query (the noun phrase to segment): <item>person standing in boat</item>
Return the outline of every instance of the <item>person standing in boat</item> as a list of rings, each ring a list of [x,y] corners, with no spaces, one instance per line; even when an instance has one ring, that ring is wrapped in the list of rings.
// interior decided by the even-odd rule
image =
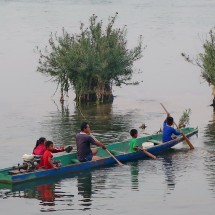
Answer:
[[[36,144],[33,150],[33,154],[35,155],[42,156],[46,150],[46,143],[47,141],[45,137],[40,137],[42,138],[38,138],[40,139],[36,141]],[[64,147],[61,147],[57,148],[53,148],[53,151],[51,152],[56,153],[65,151]]]
[[[164,122],[163,125],[163,129],[162,140],[163,142],[167,142],[172,140],[176,138],[172,135],[176,135],[177,136],[181,134],[181,133],[174,128],[172,126],[174,122],[173,116],[172,118],[168,112],[167,117]]]
[[[91,145],[96,145],[101,147],[106,150],[106,146],[100,142],[93,139],[90,135],[90,127],[88,123],[89,122],[83,122],[80,127],[81,131],[76,136],[77,153],[78,159],[81,162],[85,162],[93,160],[97,160],[101,158],[100,157],[96,155],[98,151],[98,149],[96,148],[91,148]]]
[[[130,139],[129,144],[129,150],[130,152],[134,152],[137,151],[138,147],[137,140],[136,139],[138,135],[138,131],[135,129],[131,129],[130,134],[132,138]]]

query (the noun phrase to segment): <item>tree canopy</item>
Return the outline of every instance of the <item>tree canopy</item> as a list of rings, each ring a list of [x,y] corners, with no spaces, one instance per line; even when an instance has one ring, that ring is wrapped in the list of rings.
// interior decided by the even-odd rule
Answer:
[[[74,89],[76,96],[76,102],[96,101],[98,102],[113,101],[112,87],[113,85],[120,86],[123,84],[128,84],[132,77],[133,71],[133,62],[141,58],[141,54],[143,49],[142,44],[142,37],[139,35],[138,45],[132,49],[127,49],[127,41],[126,37],[127,33],[126,26],[119,28],[114,28],[115,21],[117,17],[117,12],[114,17],[110,17],[107,25],[103,30],[103,22],[98,20],[97,15],[92,15],[89,20],[89,25],[87,28],[82,22],[80,26],[80,33],[70,35],[64,28],[61,36],[51,33],[48,45],[44,51],[40,50],[39,65],[37,69],[41,73],[51,77],[51,80],[57,82],[57,86],[60,86],[61,92],[61,96],[68,92],[70,88]]]
[[[204,42],[203,40],[203,52],[198,54],[196,57],[197,58],[192,59],[187,55],[183,53],[182,52],[182,56],[186,59],[185,60],[201,68],[201,75],[203,79],[207,82],[208,82],[209,86],[212,85],[214,89],[213,90],[214,99],[213,100],[213,105],[215,109],[215,28],[210,30],[208,36]]]

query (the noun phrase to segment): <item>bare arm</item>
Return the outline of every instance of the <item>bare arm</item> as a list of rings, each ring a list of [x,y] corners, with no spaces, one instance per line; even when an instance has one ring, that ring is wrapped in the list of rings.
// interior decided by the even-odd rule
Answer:
[[[50,164],[53,168],[57,169],[56,165],[53,164],[51,157],[49,157],[48,160]]]
[[[106,149],[106,146],[102,143],[100,141],[96,141],[95,144],[98,146],[103,147],[101,148]]]
[[[105,151],[106,147],[106,146],[96,139],[94,135],[92,134],[89,135],[93,138],[94,142],[95,140],[95,145],[102,147]]]

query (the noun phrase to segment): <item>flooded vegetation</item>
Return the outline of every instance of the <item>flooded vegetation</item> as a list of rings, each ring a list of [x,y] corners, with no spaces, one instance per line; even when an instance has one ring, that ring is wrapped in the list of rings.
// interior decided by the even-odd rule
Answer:
[[[63,105],[59,102],[59,94],[54,96],[56,85],[36,72],[38,65],[38,54],[35,46],[45,47],[51,32],[60,32],[62,28],[71,29],[71,34],[79,31],[81,21],[86,23],[92,14],[96,14],[100,19],[104,20],[116,12],[119,14],[117,26],[127,26],[128,32],[127,36],[129,48],[135,47],[139,35],[143,35],[143,41],[147,46],[141,59],[134,63],[134,73],[131,82],[144,81],[136,86],[113,87],[114,100],[112,104],[93,105],[81,105],[81,111],[91,126],[92,132],[98,139],[107,144],[128,139],[130,129],[137,128],[140,136],[156,133],[161,128],[166,115],[159,102],[162,102],[177,122],[185,109],[191,109],[189,120],[190,127],[198,127],[199,131],[198,137],[194,136],[190,140],[196,149],[190,151],[187,143],[182,143],[170,150],[158,156],[157,160],[149,159],[126,163],[128,167],[112,166],[61,178],[56,178],[12,186],[1,186],[0,195],[1,210],[10,215],[25,210],[26,214],[41,214],[45,212],[54,212],[61,214],[134,214],[142,213],[177,214],[187,213],[192,214],[202,211],[209,215],[214,213],[215,183],[214,170],[215,143],[213,107],[209,106],[213,101],[211,90],[201,77],[201,70],[186,62],[181,56],[182,51],[193,56],[202,52],[202,45],[201,38],[208,34],[209,30],[213,28],[215,5],[213,1],[202,0],[174,1],[167,0],[161,1],[141,0],[127,1],[84,0],[78,1],[57,0],[51,1],[26,1],[6,0],[0,2],[1,25],[0,47],[0,96],[1,136],[0,140],[1,148],[0,155],[1,159],[0,168],[17,165],[24,153],[31,153],[37,139],[42,136],[53,141],[56,146],[75,144],[75,135],[79,130],[83,117],[74,102],[75,93],[71,90]],[[145,129],[140,128],[144,123]]]

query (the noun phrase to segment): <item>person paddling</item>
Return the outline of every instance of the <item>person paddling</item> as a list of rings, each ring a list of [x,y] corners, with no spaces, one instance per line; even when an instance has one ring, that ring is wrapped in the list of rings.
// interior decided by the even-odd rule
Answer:
[[[174,128],[172,126],[174,122],[173,116],[172,118],[168,112],[167,115],[167,116],[163,124],[163,131],[162,140],[163,142],[167,142],[172,140],[176,138],[173,137],[173,133],[175,135],[180,135],[181,133]]]
[[[94,145],[96,145],[102,147],[105,151],[106,147],[106,146],[100,142],[93,139],[90,135],[90,127],[88,123],[89,122],[83,122],[80,127],[81,131],[76,136],[77,153],[78,159],[81,162],[85,162],[93,160],[97,160],[101,158],[100,157],[96,155],[98,151],[98,149],[96,148],[91,148],[91,144]]]

